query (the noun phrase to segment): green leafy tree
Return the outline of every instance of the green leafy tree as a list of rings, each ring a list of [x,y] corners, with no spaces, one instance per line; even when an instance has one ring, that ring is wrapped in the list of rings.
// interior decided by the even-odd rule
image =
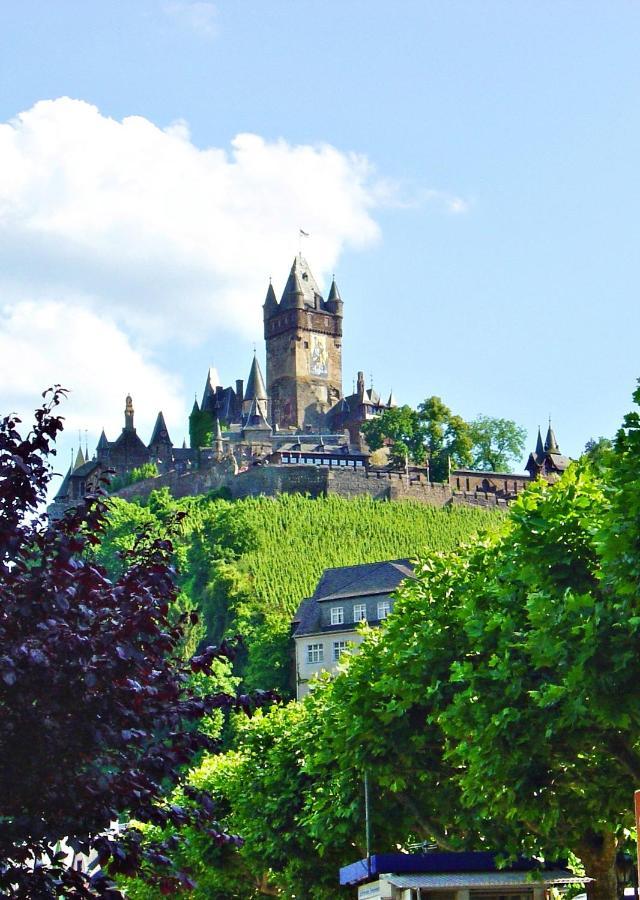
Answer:
[[[211,446],[213,434],[213,416],[206,410],[195,410],[194,408],[189,417],[189,426],[190,448],[197,450],[203,447]]]
[[[404,466],[407,458],[410,462],[421,464],[425,457],[425,449],[424,444],[425,434],[418,414],[407,405],[386,410],[380,415],[363,424],[362,431],[371,449],[376,450],[386,446],[390,446],[393,462],[397,465]]]
[[[469,433],[472,443],[472,463],[475,468],[496,472],[509,472],[514,464],[522,458],[526,442],[526,430],[518,426],[514,421],[506,419],[480,415],[469,424]]]
[[[459,416],[454,414],[439,397],[433,396],[423,401],[418,407],[418,417],[424,429],[426,452],[429,462],[432,481],[447,481],[450,465],[461,467],[470,466],[472,459],[471,452],[472,444],[468,424]]]

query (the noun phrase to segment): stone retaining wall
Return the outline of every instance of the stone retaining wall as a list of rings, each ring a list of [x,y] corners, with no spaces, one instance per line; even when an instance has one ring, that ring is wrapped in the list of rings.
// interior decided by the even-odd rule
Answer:
[[[204,494],[225,487],[233,499],[262,495],[273,496],[284,493],[298,493],[316,497],[332,494],[348,498],[366,495],[378,500],[412,500],[439,507],[449,504],[476,506],[488,508],[506,508],[507,501],[492,494],[479,491],[456,491],[448,484],[432,483],[419,475],[356,469],[302,465],[268,465],[252,467],[235,475],[217,468],[180,474],[173,472],[140,482],[122,489],[116,495],[125,499],[146,498],[152,491],[167,487],[175,498]]]

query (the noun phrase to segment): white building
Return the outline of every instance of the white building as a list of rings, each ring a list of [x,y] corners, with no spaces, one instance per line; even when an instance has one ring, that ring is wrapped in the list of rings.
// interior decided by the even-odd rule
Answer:
[[[414,575],[410,560],[402,559],[325,570],[312,597],[302,600],[294,618],[293,633],[295,645],[297,700],[301,699],[308,691],[310,679],[324,671],[335,672],[342,654],[360,643],[362,638],[357,629],[360,622],[376,625],[385,619],[393,609],[393,593],[403,580]]]

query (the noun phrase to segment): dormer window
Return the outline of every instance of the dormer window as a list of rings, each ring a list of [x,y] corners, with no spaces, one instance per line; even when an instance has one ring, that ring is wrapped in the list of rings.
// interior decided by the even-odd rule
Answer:
[[[331,625],[340,625],[344,623],[344,607],[331,607],[330,613]]]
[[[361,604],[354,604],[353,611],[353,616],[354,622],[367,621],[367,607],[365,602]]]

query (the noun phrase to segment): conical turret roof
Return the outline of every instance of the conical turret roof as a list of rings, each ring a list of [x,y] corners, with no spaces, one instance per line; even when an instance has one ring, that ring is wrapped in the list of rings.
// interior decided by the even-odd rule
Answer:
[[[328,297],[328,301],[340,301],[341,297],[334,277],[332,281]]]
[[[265,300],[263,306],[267,312],[268,311],[276,309],[278,305],[276,295],[270,280]]]
[[[551,424],[551,420],[549,420],[549,425],[545,442],[544,448],[546,452],[553,453],[559,453],[559,448],[555,434]]]
[[[156,420],[149,445],[150,446],[157,443],[172,443],[169,434],[168,430],[162,411],[159,411]]]
[[[108,449],[109,446],[109,442],[106,436],[105,431],[103,427],[97,446],[98,450]]]
[[[391,409],[392,408],[396,408],[397,406],[397,402],[393,392],[393,390],[391,390],[386,406]]]
[[[244,401],[253,400],[268,400],[264,381],[257,357],[254,352],[254,356],[244,396]]]
[[[195,414],[200,412],[200,408],[196,397],[194,397],[194,403],[192,408],[191,415]]]
[[[219,419],[216,415],[214,422],[214,426],[213,441],[222,441],[222,433]]]
[[[538,427],[538,432],[536,446],[535,451],[535,455],[540,458],[544,455],[545,450],[544,445],[542,440],[541,431],[540,427]]]

